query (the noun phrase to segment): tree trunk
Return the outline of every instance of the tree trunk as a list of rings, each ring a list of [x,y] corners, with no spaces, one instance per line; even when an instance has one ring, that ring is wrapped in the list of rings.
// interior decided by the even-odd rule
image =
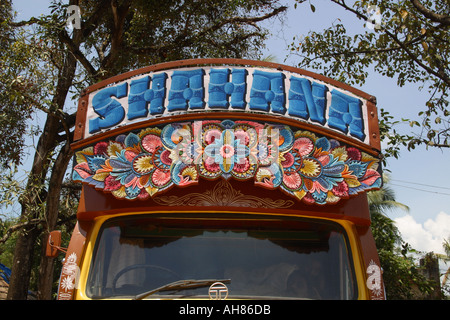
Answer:
[[[432,292],[429,293],[424,296],[423,299],[432,300],[438,300],[442,299],[440,280],[439,261],[434,252],[427,253],[423,258],[420,259],[421,273],[430,281],[433,288]]]
[[[36,150],[32,168],[29,176],[25,194],[21,202],[22,207],[21,220],[26,221],[33,219],[39,218],[39,210],[37,210],[41,204],[46,202],[46,196],[42,196],[42,191],[45,179],[49,169],[51,152],[55,149],[59,142],[58,135],[61,123],[61,118],[56,116],[59,110],[63,110],[68,91],[74,78],[77,61],[72,54],[67,53],[65,58],[64,65],[60,73],[56,90],[52,103],[56,113],[48,115],[44,128],[39,140]],[[35,241],[39,235],[38,228],[30,236],[23,232],[19,234],[14,255],[14,263],[11,270],[11,279],[7,299],[14,299],[25,300],[27,297],[26,293],[28,289],[32,265],[33,252]],[[59,188],[55,186],[52,187],[52,193],[59,195],[60,189],[60,183]],[[52,171],[57,169],[56,165],[53,165]]]
[[[29,281],[31,274],[34,247],[38,236],[40,232],[36,226],[30,226],[25,228],[21,231],[16,243],[13,262],[12,270],[7,298],[7,300],[26,300],[28,295]],[[28,254],[21,254],[25,252]]]
[[[43,192],[43,185],[48,168],[49,160],[49,152],[55,148],[55,137],[52,131],[57,128],[57,124],[52,117],[48,117],[43,133],[40,138],[36,151],[32,168],[29,177],[25,193],[20,200],[22,208],[21,217],[21,221],[29,221],[39,218],[39,208],[45,199]],[[11,277],[7,299],[16,300],[26,300],[32,266],[34,247],[40,232],[36,225],[32,227],[26,227],[19,233],[15,247],[13,263],[11,270]]]
[[[43,235],[43,239],[47,239],[48,232],[53,231],[55,229],[58,217],[61,187],[63,182],[65,172],[72,155],[72,152],[70,146],[70,142],[69,140],[60,151],[53,168],[50,180],[45,213],[47,225],[47,231]],[[52,295],[53,274],[54,264],[54,258],[50,258],[45,255],[45,244],[42,249],[39,277],[39,281],[37,298],[40,300],[50,300]]]

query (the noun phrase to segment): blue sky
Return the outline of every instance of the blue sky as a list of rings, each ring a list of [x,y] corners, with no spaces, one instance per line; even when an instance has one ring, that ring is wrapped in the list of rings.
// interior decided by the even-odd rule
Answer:
[[[418,250],[443,253],[442,244],[444,239],[450,238],[450,171],[448,167],[450,150],[442,151],[420,147],[413,151],[403,151],[398,160],[390,159],[387,167],[391,172],[391,186],[394,190],[398,201],[410,207],[410,212],[397,211],[389,213],[389,217],[395,220],[405,240]],[[287,45],[292,42],[294,36],[306,35],[309,30],[319,31],[330,26],[335,21],[342,21],[350,32],[364,32],[365,25],[333,4],[320,0],[311,0],[316,7],[316,12],[312,13],[307,2],[296,9],[290,8],[284,23],[280,23],[279,19],[275,19],[268,24],[273,34],[267,44],[266,55],[274,55],[277,62],[292,65],[296,64],[295,57],[284,60],[288,52]],[[427,99],[427,91],[419,91],[418,85],[409,85],[399,88],[394,79],[386,78],[372,72],[364,85],[360,89],[377,97],[378,108],[384,108],[397,117],[414,118]],[[17,18],[19,20],[47,13],[50,0],[13,0],[14,7],[19,14]],[[408,132],[409,126],[404,126],[404,133]],[[291,5],[294,0],[284,1]]]

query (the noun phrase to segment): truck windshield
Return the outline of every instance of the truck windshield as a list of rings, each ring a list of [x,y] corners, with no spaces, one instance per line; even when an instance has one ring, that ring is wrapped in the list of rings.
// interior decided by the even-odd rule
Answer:
[[[228,288],[228,298],[281,299],[353,299],[358,297],[349,246],[345,232],[340,225],[319,220],[301,219],[270,219],[266,217],[246,216],[246,218],[225,217],[212,219],[207,216],[197,217],[172,218],[154,216],[130,216],[108,220],[102,226],[95,246],[86,287],[87,293],[91,298],[124,297],[132,297],[179,280],[212,279],[229,279]],[[179,291],[163,291],[152,294],[147,298],[208,298],[208,287],[203,286]]]

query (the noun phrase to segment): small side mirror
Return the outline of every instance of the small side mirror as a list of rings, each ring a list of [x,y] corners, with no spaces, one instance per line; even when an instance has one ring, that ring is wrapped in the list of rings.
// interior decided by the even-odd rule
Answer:
[[[61,247],[61,231],[57,230],[50,232],[50,233],[48,237],[46,248],[46,256],[49,257],[54,258],[58,256],[59,252],[59,251],[63,251]]]

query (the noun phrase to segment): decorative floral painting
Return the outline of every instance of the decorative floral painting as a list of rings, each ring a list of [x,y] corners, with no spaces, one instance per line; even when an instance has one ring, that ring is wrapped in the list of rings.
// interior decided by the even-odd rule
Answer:
[[[114,140],[103,141],[77,152],[73,175],[74,179],[111,193],[116,197],[122,199],[145,199],[173,186],[186,186],[199,183],[201,177],[208,179],[215,179],[219,178],[245,180],[253,179],[255,185],[271,189],[280,188],[285,192],[305,202],[321,204],[333,203],[361,192],[381,187],[382,181],[378,168],[379,160],[353,147],[342,146],[337,140],[320,137],[308,131],[294,131],[287,126],[244,121],[201,121],[169,124],[162,128],[148,128],[135,133],[117,136]]]

